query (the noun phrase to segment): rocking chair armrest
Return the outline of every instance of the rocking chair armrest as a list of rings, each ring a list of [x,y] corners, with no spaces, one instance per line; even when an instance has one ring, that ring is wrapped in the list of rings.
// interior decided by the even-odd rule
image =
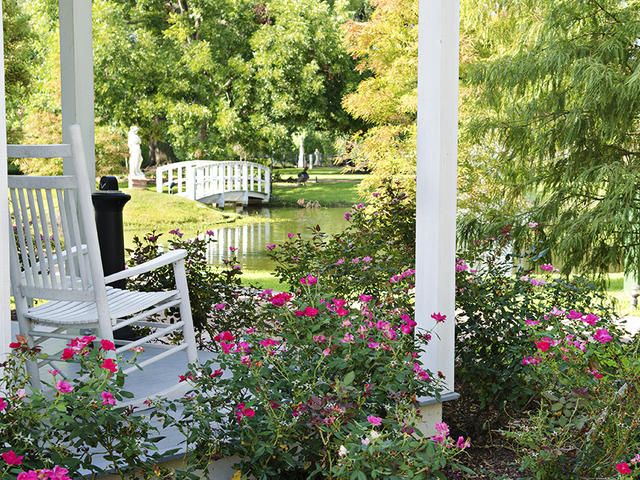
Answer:
[[[187,253],[185,249],[176,249],[161,255],[151,260],[105,277],[105,284],[109,284],[114,282],[120,280],[136,276],[182,260],[186,257]]]

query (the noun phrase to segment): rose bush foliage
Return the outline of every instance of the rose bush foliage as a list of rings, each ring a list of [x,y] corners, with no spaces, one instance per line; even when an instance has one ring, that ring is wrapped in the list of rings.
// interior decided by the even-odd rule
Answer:
[[[456,334],[456,376],[462,391],[477,398],[482,408],[488,404],[502,409],[506,404],[513,409],[523,408],[532,398],[539,398],[540,390],[528,380],[525,366],[520,362],[530,346],[528,322],[548,316],[547,325],[556,326],[563,318],[548,314],[556,309],[587,311],[599,316],[608,327],[615,318],[614,309],[605,294],[589,279],[577,276],[569,278],[558,275],[553,266],[543,261],[551,254],[533,240],[534,247],[520,255],[509,253],[510,230],[507,228],[494,237],[483,239],[472,262],[458,260],[456,267],[456,305],[457,309]]]
[[[64,361],[75,364],[76,374],[67,379],[57,370],[51,369],[53,381],[44,383],[43,391],[30,389],[26,362],[44,359],[38,348],[29,348],[24,337],[19,337],[17,342],[11,344],[11,352],[6,362],[0,364],[0,370],[4,383],[0,396],[0,450],[3,459],[0,463],[0,472],[4,472],[2,478],[16,478],[27,480],[38,478],[64,479],[67,472],[70,478],[79,478],[83,473],[103,474],[110,469],[123,476],[138,469],[152,471],[155,464],[153,459],[157,430],[145,416],[133,415],[133,409],[115,404],[133,396],[123,389],[124,377],[121,366],[125,364],[108,357],[114,345],[107,341],[97,342],[95,337],[83,337],[72,340],[63,353]],[[104,456],[104,468],[93,461],[96,456]]]
[[[306,274],[312,273],[321,279],[324,290],[342,298],[356,300],[360,294],[373,295],[389,303],[404,308],[411,308],[413,299],[409,292],[412,287],[411,277],[406,281],[401,281],[413,270],[415,263],[415,199],[388,181],[377,191],[372,193],[369,202],[356,205],[344,214],[349,223],[344,232],[330,236],[323,233],[320,226],[315,227],[311,240],[306,240],[299,234],[292,235],[288,241],[278,245],[268,245],[270,256],[276,262],[275,275],[293,288],[297,288],[299,279]],[[404,272],[408,272],[401,280],[399,276]]]
[[[538,385],[543,394],[538,409],[530,418],[514,426],[511,436],[520,444],[524,467],[535,472],[539,479],[600,477],[623,474],[628,478],[640,476],[640,468],[635,468],[640,460],[640,433],[638,418],[640,411],[640,361],[638,357],[640,338],[631,339],[622,337],[623,332],[612,323],[596,315],[573,309],[556,310],[531,322],[526,328],[529,338],[529,355],[523,358],[527,380]]]
[[[353,302],[325,295],[321,280],[308,274],[296,282],[301,286],[297,295],[264,291],[260,297],[265,309],[277,319],[277,336],[268,336],[259,330],[249,329],[238,336],[226,330],[215,336],[222,353],[217,361],[194,366],[181,377],[194,387],[177,405],[157,414],[168,424],[178,424],[188,451],[201,462],[197,468],[205,468],[211,460],[223,456],[236,455],[241,458],[240,470],[257,478],[442,478],[441,469],[467,445],[462,439],[457,447],[449,438],[424,439],[416,429],[418,398],[425,395],[438,397],[441,389],[440,379],[424,369],[419,362],[420,351],[428,346],[429,332],[421,332],[414,337],[415,321],[405,313],[389,306],[379,299],[365,294]]]
[[[235,256],[230,259],[224,259],[222,265],[212,266],[207,261],[207,246],[215,241],[212,230],[195,238],[184,238],[178,228],[169,232],[166,248],[170,250],[183,249],[187,251],[185,266],[193,320],[199,348],[206,349],[215,349],[216,345],[209,340],[219,329],[237,332],[248,326],[267,328],[267,319],[256,312],[252,300],[241,283],[242,269]],[[128,288],[142,291],[169,290],[175,289],[172,266],[168,265],[128,280]],[[156,258],[162,251],[161,242],[162,234],[154,231],[141,237],[137,236],[133,238],[134,247],[126,250],[130,257],[127,264],[132,267]],[[175,307],[169,310],[168,319],[172,321],[179,321],[179,309]]]

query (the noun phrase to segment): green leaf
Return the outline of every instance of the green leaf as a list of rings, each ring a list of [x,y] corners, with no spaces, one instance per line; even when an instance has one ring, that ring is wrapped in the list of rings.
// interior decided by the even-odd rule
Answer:
[[[349,371],[345,376],[343,380],[343,384],[346,385],[351,385],[353,382],[355,378],[355,372],[353,371]]]

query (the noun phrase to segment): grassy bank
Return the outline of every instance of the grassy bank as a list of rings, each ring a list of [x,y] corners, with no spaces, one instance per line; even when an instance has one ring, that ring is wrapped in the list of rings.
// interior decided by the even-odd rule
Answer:
[[[275,169],[272,173],[275,180],[272,187],[272,196],[271,205],[276,206],[296,206],[298,201],[302,199],[306,202],[317,202],[323,207],[340,206],[347,207],[359,202],[358,187],[359,183],[365,178],[366,174],[354,174],[342,173],[342,168],[318,168],[307,171],[310,177],[305,186],[299,186],[295,183],[288,183],[277,180],[297,179],[297,175],[303,170],[296,168],[285,168],[283,169]]]
[[[273,276],[271,272],[267,270],[250,270],[248,269],[243,271],[242,282],[245,285],[251,285],[263,289],[272,289],[276,291],[288,290],[288,286],[281,284],[277,278]]]
[[[358,193],[358,182],[330,182],[325,183],[307,183],[306,186],[297,186],[296,184],[282,183],[274,183],[272,189],[272,193],[271,206],[296,206],[298,201],[302,199],[306,202],[318,202],[322,207],[341,206],[349,206],[360,201]]]
[[[333,180],[350,181],[359,182],[365,178],[366,174],[359,174],[343,173],[343,168],[316,168],[308,171],[310,181],[315,181],[317,177],[317,181]],[[284,180],[289,179],[297,179],[297,175],[303,170],[298,168],[278,168],[271,171],[274,176],[278,176]]]

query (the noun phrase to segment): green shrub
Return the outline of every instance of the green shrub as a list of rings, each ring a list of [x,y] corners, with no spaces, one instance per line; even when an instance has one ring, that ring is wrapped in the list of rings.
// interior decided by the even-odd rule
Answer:
[[[621,331],[606,317],[600,317],[576,307],[538,318],[524,329],[528,337],[528,350],[523,360],[527,380],[542,392],[539,408],[530,418],[513,426],[510,436],[521,446],[522,465],[540,480],[591,478],[610,478],[624,473],[624,478],[636,478],[640,473],[639,463],[640,435],[638,420],[640,413],[640,360],[638,356],[640,337],[628,343],[621,340]]]
[[[10,344],[11,352],[6,362],[0,365],[0,370],[3,380],[3,389],[0,394],[0,450],[4,455],[10,451],[22,459],[14,461],[15,465],[8,465],[6,461],[0,461],[1,478],[15,479],[22,471],[61,468],[69,470],[71,478],[81,478],[83,470],[95,474],[105,474],[105,470],[97,466],[93,460],[95,455],[103,455],[107,464],[106,469],[116,471],[121,477],[136,470],[152,472],[155,464],[153,455],[156,450],[154,438],[158,430],[143,416],[134,415],[132,410],[114,403],[133,396],[122,388],[125,376],[122,372],[123,362],[116,360],[116,364],[108,363],[108,351],[114,348],[112,343],[97,343],[96,337],[83,337],[72,340],[62,357],[79,364],[81,370],[71,379],[64,379],[62,375],[53,371],[53,384],[44,383],[43,391],[33,391],[28,384],[29,380],[25,365],[28,360],[43,360],[38,348],[28,348],[25,337],[19,337],[17,342]]]
[[[345,212],[345,219],[349,220],[349,225],[342,233],[329,236],[321,231],[321,226],[315,226],[312,239],[307,240],[298,235],[290,234],[290,240],[280,245],[269,245],[271,258],[276,262],[275,275],[283,282],[297,289],[299,278],[311,272],[320,278],[326,291],[345,299],[354,300],[362,294],[384,297],[385,301],[392,302],[405,309],[412,309],[413,301],[410,291],[412,287],[412,274],[415,262],[415,200],[391,183],[386,183],[377,191],[373,193],[369,203],[354,205],[350,211]],[[398,279],[405,272],[405,277]]]
[[[554,308],[565,309],[571,308],[596,314],[603,318],[611,318],[614,314],[606,295],[592,282],[582,277],[565,278],[539,268],[548,251],[543,249],[539,252],[534,248],[519,257],[508,253],[509,233],[507,228],[502,233],[483,242],[483,253],[477,257],[477,270],[472,269],[461,259],[456,266],[456,307],[458,311],[456,325],[456,376],[465,393],[478,400],[481,408],[490,405],[501,408],[508,404],[510,408],[520,409],[539,394],[537,387],[528,381],[521,359],[531,344],[526,322],[547,316]]]

